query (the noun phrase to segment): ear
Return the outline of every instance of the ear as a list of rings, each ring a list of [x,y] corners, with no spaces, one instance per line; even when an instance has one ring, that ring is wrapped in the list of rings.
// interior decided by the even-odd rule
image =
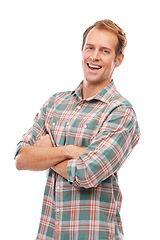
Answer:
[[[124,54],[119,55],[116,59],[115,63],[115,67],[119,67],[121,65],[124,58]]]

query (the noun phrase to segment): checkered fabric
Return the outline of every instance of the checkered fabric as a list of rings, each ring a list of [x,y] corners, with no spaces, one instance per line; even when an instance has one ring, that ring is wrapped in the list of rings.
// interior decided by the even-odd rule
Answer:
[[[23,135],[22,139],[17,146],[16,155],[23,146],[32,145],[42,136],[46,134],[50,131],[57,146],[68,145],[75,145],[87,148],[87,152],[83,154],[77,159],[72,159],[68,162],[67,171],[68,181],[50,169],[48,175],[44,196],[41,216],[38,234],[36,240],[118,240],[123,239],[123,232],[120,214],[122,195],[118,183],[118,179],[117,172],[120,168],[139,140],[140,133],[135,113],[131,104],[117,91],[113,81],[93,97],[83,100],[81,94],[83,82],[79,85],[75,91],[58,93],[52,96],[43,106],[34,119],[34,123],[27,133]]]

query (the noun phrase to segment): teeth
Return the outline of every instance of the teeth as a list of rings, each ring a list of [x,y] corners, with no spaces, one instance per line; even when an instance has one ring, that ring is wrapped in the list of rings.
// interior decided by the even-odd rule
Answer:
[[[94,65],[88,63],[88,67],[90,68],[99,69],[102,67]]]

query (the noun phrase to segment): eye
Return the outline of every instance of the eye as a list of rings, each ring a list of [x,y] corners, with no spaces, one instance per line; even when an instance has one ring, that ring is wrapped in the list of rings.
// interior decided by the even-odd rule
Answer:
[[[105,54],[109,54],[110,53],[109,50],[104,49],[103,51]]]
[[[94,47],[89,47],[89,46],[85,49],[92,50],[93,48]]]
[[[88,51],[92,51],[93,50],[93,46],[91,45],[86,45],[85,49]]]

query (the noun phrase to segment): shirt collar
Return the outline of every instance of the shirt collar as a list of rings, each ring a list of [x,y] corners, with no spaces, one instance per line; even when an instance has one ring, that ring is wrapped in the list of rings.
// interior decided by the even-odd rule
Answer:
[[[115,93],[116,92],[116,88],[113,79],[109,84],[94,96],[87,99],[85,99],[85,101],[89,101],[94,100],[103,101],[101,102],[107,103]],[[82,98],[82,92],[83,80],[79,85],[71,94],[76,95],[80,100],[84,100]]]

